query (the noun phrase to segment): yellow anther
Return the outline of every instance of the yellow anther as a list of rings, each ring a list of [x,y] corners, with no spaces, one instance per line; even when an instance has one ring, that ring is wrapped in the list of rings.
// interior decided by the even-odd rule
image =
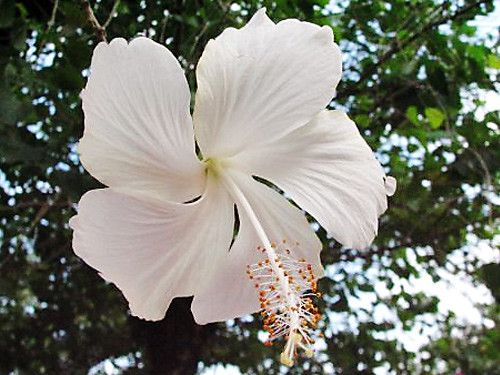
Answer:
[[[308,348],[304,351],[304,354],[307,359],[308,358],[312,358],[314,354],[314,351],[312,349]]]
[[[280,361],[283,365],[291,367],[301,353],[306,357],[311,357],[314,353],[310,346],[314,341],[311,336],[315,333],[314,330],[321,317],[310,296],[317,293],[317,285],[312,264],[303,258],[296,260],[291,253],[295,251],[292,242],[282,239],[278,242],[269,243],[268,251],[271,255],[247,267],[247,275],[253,282],[256,289],[263,319],[263,329],[269,333],[268,345],[280,338],[286,341],[285,349],[280,357]],[[264,248],[258,246],[258,250]]]
[[[292,367],[294,364],[294,363],[293,359],[288,356],[287,356],[285,352],[282,352],[280,356],[280,362],[284,365],[288,367]]]

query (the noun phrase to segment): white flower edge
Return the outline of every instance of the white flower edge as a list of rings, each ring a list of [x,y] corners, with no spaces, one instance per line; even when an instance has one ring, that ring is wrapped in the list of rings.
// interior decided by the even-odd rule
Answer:
[[[347,247],[363,249],[370,245],[377,233],[379,216],[387,209],[387,196],[394,193],[396,186],[395,178],[387,177],[373,153],[360,134],[354,122],[342,111],[330,110],[323,110],[307,124],[286,135],[279,139],[263,143],[251,150],[245,150],[228,161],[236,168],[244,170],[249,174],[265,178],[280,188],[296,203],[315,218],[334,238]]]

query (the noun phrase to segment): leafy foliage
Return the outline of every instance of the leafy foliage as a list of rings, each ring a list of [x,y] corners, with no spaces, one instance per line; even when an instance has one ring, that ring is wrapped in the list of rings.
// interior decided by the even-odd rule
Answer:
[[[450,373],[461,367],[465,374],[496,373],[500,367],[498,356],[498,333],[495,328],[462,327],[461,339],[451,334],[457,323],[452,315],[439,312],[439,300],[431,293],[415,292],[408,286],[425,273],[438,283],[445,268],[489,287],[498,302],[498,264],[483,265],[468,253],[475,242],[494,244],[496,236],[499,168],[499,113],[483,108],[485,93],[496,89],[500,59],[494,36],[481,34],[471,20],[494,11],[493,1],[381,0],[358,0],[331,2],[325,0],[227,1],[102,0],[91,5],[109,37],[131,38],[142,33],[168,46],[184,67],[192,89],[196,88],[194,69],[207,41],[229,26],[240,27],[263,4],[274,21],[292,17],[331,26],[344,54],[344,77],[332,107],[346,107],[388,171],[399,180],[398,191],[381,221],[380,234],[371,249],[363,253],[341,248],[320,229],[318,233],[324,243],[323,262],[330,265],[328,277],[322,280],[325,339],[321,353],[288,373],[372,373],[375,367],[398,373]],[[83,88],[96,38],[79,1],[36,1],[0,0],[0,183],[3,190],[0,197],[0,373],[81,374],[107,359],[116,364],[126,363],[126,373],[191,373],[199,366],[220,363],[237,365],[243,373],[278,374],[277,350],[260,345],[258,319],[244,319],[222,324],[196,327],[190,315],[188,299],[175,302],[163,322],[145,323],[128,316],[120,293],[72,254],[68,222],[82,193],[99,185],[80,166],[75,148],[83,129],[79,92]],[[429,315],[441,326],[441,337],[424,348],[430,354],[424,358],[406,349],[392,332],[414,330]],[[498,308],[482,309],[492,322],[498,322]],[[385,307],[390,313],[380,320],[373,311]],[[450,255],[459,253],[463,262],[454,264]],[[354,301],[372,301],[366,307]]]

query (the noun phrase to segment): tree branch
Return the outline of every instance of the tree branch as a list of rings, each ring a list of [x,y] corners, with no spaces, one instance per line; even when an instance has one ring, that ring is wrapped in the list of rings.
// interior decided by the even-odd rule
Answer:
[[[490,173],[486,162],[479,152],[473,148],[470,147],[465,149],[468,150],[472,153],[479,163],[483,171],[484,179],[484,183],[486,190],[495,195],[495,188],[492,182],[492,178]],[[490,226],[493,226],[493,208],[490,199],[486,199],[488,207],[488,221]]]
[[[7,205],[0,205],[0,213],[4,212],[17,211],[23,209],[35,208],[39,208],[44,206],[48,204],[48,205],[58,207],[71,207],[73,204],[69,198],[65,201],[58,200],[56,199],[52,199],[48,201],[25,201],[11,206]]]
[[[56,14],[58,9],[59,4],[59,0],[55,0],[49,21],[47,22],[47,26],[45,32],[46,33],[48,33],[51,29],[55,23]]]
[[[39,44],[38,45],[38,49],[42,49],[46,42],[46,37],[53,27],[55,23],[56,15],[58,10],[59,4],[59,0],[54,0],[54,4],[51,13],[51,15],[47,23],[46,27]]]
[[[454,14],[449,14],[435,21],[429,23],[409,37],[401,42],[396,40],[392,43],[390,48],[381,56],[377,62],[367,68],[356,83],[356,84],[347,89],[342,92],[340,92],[336,99],[344,98],[357,93],[361,90],[360,84],[370,78],[382,65],[396,54],[405,49],[409,45],[431,30],[449,21],[455,20],[476,7],[491,0],[479,0],[458,10]]]
[[[120,3],[120,0],[115,0],[115,1],[107,19],[106,20],[103,25],[103,28],[106,29],[110,23],[115,14]]]
[[[86,13],[87,19],[94,31],[98,40],[101,41],[107,42],[106,28],[100,24],[96,17],[88,0],[81,0],[81,2],[84,12]]]

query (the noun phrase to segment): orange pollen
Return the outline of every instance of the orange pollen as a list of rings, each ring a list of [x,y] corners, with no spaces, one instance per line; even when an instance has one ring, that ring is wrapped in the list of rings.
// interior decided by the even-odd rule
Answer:
[[[288,245],[295,243],[285,240],[271,242],[271,247],[273,251],[269,251],[270,255],[275,253],[272,258],[267,258],[247,266],[246,272],[249,279],[254,281],[254,285],[257,290],[263,321],[263,329],[269,334],[269,338],[264,344],[270,347],[276,340],[283,339],[287,342],[281,357],[281,362],[286,365],[291,366],[298,355],[298,349],[302,349],[305,356],[310,357],[313,353],[312,345],[314,341],[312,336],[317,334],[316,330],[317,324],[321,319],[318,309],[314,306],[312,298],[320,297],[321,293],[317,292],[317,279],[313,271],[313,266],[303,258],[295,259],[291,254],[301,253],[293,246]],[[258,245],[257,250],[264,252],[267,250],[263,247]],[[300,244],[295,242],[296,247]]]

